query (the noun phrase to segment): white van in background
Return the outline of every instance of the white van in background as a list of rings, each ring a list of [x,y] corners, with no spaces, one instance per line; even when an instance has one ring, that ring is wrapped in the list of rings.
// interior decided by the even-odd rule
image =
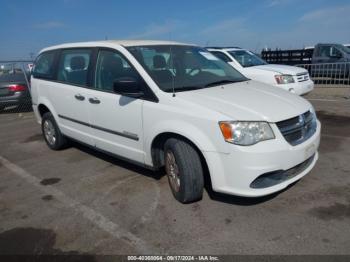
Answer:
[[[247,50],[236,47],[230,47],[224,48],[215,47],[206,49],[229,64],[248,78],[271,85],[275,86],[299,95],[303,95],[312,91],[314,87],[314,83],[310,78],[308,71],[303,68],[292,66],[272,64],[268,64],[255,54]]]

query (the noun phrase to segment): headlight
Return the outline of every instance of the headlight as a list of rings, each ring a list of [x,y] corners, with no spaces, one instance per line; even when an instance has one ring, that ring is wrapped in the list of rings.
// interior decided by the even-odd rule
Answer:
[[[252,145],[258,143],[258,142],[275,138],[274,134],[270,126],[267,122],[247,122],[233,121],[231,122],[229,121],[219,122],[220,128],[226,142],[232,143],[238,145],[245,145],[243,146]]]
[[[314,115],[316,116],[316,113],[314,108],[311,104],[310,112]]]
[[[293,76],[291,75],[275,75],[275,79],[278,85],[279,84],[286,84],[293,83],[295,82]]]
[[[317,121],[317,117],[316,112],[313,106],[311,106],[310,111],[313,117],[312,120],[315,125]]]

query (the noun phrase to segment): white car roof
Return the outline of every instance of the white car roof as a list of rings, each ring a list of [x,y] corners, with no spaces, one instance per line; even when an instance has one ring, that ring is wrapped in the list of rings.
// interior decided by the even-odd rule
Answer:
[[[79,42],[73,43],[67,43],[53,46],[45,48],[40,51],[40,53],[46,51],[64,48],[68,48],[89,47],[93,47],[97,46],[102,47],[110,47],[114,45],[125,46],[125,47],[134,46],[158,45],[187,45],[194,46],[194,44],[189,44],[172,41],[149,40],[105,40],[103,41]]]
[[[217,50],[220,51],[233,51],[242,50],[246,50],[246,49],[235,47],[229,47],[227,48],[207,48],[208,50],[213,51]]]

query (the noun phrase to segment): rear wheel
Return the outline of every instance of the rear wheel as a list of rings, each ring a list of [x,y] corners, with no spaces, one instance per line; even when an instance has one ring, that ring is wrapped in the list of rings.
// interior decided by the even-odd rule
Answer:
[[[63,136],[59,129],[57,124],[53,116],[50,112],[48,112],[43,115],[42,120],[42,132],[45,140],[48,146],[53,150],[59,150],[64,148],[67,147],[68,143],[67,138]]]
[[[164,149],[164,155],[165,167],[170,187],[174,196],[179,202],[184,203],[193,202],[202,198],[204,185],[203,170],[200,158],[198,153],[194,147],[185,141],[178,139],[172,138],[166,141]]]

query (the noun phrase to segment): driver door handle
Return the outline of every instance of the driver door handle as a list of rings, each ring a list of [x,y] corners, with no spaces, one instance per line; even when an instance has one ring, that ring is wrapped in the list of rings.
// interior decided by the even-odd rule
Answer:
[[[93,104],[100,104],[101,101],[97,98],[95,97],[93,98],[89,98],[89,102]]]
[[[75,100],[76,99],[80,101],[84,101],[85,99],[85,97],[80,94],[76,94],[75,96]]]

